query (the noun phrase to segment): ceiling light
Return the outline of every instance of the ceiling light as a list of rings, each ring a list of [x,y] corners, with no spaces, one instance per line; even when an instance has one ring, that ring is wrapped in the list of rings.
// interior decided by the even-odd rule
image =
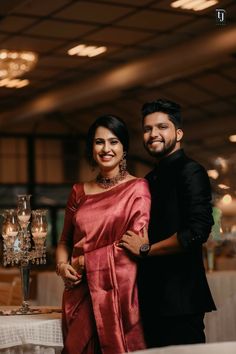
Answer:
[[[213,179],[217,179],[219,175],[218,171],[214,169],[209,170],[207,172],[209,177]]]
[[[223,172],[227,172],[228,168],[228,164],[227,160],[221,157],[217,157],[215,160],[215,165],[219,166],[222,170]]]
[[[15,88],[21,88],[27,86],[29,84],[29,80],[23,79],[25,80],[15,79],[6,79],[8,78],[0,80],[0,87]]]
[[[225,189],[223,190],[230,189],[230,187],[224,184],[218,184],[218,187],[221,189]]]
[[[229,140],[232,142],[236,142],[236,134],[234,135],[229,136]]]
[[[1,49],[3,50],[0,50],[0,80],[8,79],[9,80],[13,79],[20,76],[29,71],[33,68],[37,61],[37,54],[33,52],[25,51],[10,51],[5,49]]]
[[[218,0],[178,0],[173,2],[172,1],[171,6],[174,8],[180,8],[188,10],[200,11],[212,6],[216,5],[218,2]]]
[[[222,199],[222,203],[225,204],[230,204],[232,202],[232,198],[230,194],[226,194]]]
[[[105,52],[108,49],[104,46],[97,47],[95,46],[88,46],[84,44],[80,44],[68,50],[68,54],[71,55],[85,56],[92,57],[96,56]]]

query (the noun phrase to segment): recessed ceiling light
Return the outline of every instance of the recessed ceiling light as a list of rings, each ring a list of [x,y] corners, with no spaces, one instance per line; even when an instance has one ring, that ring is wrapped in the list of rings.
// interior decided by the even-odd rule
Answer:
[[[29,84],[29,80],[25,79],[21,80],[22,79],[3,79],[1,80],[0,81],[0,87],[15,88],[22,88],[28,85]]]
[[[188,10],[200,11],[212,6],[216,5],[218,2],[218,0],[178,0],[173,2],[172,1],[171,6],[174,8],[179,8],[179,7],[183,9]]]
[[[98,47],[96,46],[81,44],[78,45],[68,50],[68,54],[71,55],[84,56],[93,57],[103,53],[106,51],[107,51],[107,47],[103,46]]]
[[[236,142],[236,134],[229,136],[229,140],[232,142]]]

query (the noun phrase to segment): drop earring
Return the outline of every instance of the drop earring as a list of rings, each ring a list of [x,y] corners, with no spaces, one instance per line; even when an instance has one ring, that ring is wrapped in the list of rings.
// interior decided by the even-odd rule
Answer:
[[[126,157],[127,153],[125,152],[124,152],[121,160],[119,164],[119,169],[121,174],[126,174],[127,168],[127,164]]]

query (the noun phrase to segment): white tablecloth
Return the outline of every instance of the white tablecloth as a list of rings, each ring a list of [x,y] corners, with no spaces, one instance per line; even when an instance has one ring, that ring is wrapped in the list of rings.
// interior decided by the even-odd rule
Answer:
[[[207,276],[210,288],[217,307],[217,311],[206,314],[205,321],[206,331],[206,338],[208,343],[227,341],[236,341],[236,271],[216,271],[211,273],[207,273]],[[37,305],[43,305],[60,306],[63,289],[63,283],[60,277],[59,277],[53,272],[40,272],[37,277],[38,281],[37,300]]]
[[[0,316],[0,353],[8,354],[17,353],[41,354],[45,353],[49,354],[60,353],[62,346],[61,317],[61,313],[52,313],[48,314],[26,315],[4,316]]]
[[[216,343],[200,344],[180,346],[171,346],[146,350],[132,352],[135,354],[235,354],[236,352],[236,342],[223,342],[221,343]]]
[[[205,320],[207,341],[209,342],[232,341],[236,341],[236,271],[215,271],[207,274],[208,282],[212,292],[217,309],[216,311],[206,314]]]
[[[40,346],[32,345],[20,345],[22,346],[13,347],[6,349],[0,349],[0,353],[3,354],[61,354],[61,348],[51,347]]]

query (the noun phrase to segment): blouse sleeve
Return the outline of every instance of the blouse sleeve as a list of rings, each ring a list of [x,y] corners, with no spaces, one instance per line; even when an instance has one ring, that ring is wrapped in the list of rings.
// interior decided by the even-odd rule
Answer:
[[[150,216],[151,198],[147,181],[143,179],[139,184],[135,190],[134,200],[132,206],[130,222],[129,221],[128,229],[132,231],[137,232],[141,231],[144,227],[148,228],[148,225]]]
[[[76,184],[74,185],[73,185],[72,189],[69,195],[65,210],[64,222],[63,229],[60,239],[59,243],[61,244],[65,244],[69,246],[72,246],[73,240],[73,233],[74,229],[73,220],[74,214],[78,207],[79,199],[82,193],[82,187],[80,184]]]

